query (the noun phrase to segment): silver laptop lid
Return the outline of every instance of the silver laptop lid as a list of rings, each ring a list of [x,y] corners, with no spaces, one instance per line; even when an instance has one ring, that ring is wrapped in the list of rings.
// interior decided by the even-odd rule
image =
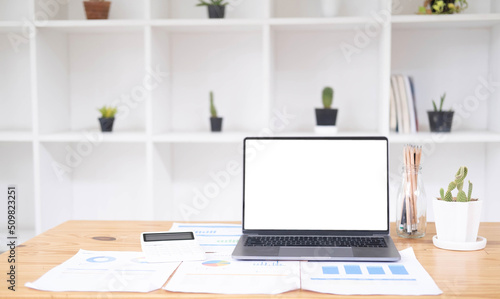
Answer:
[[[388,140],[384,137],[287,137],[265,138],[249,137],[244,140],[243,227],[243,233],[280,234],[347,234],[356,235],[389,234],[388,152]]]

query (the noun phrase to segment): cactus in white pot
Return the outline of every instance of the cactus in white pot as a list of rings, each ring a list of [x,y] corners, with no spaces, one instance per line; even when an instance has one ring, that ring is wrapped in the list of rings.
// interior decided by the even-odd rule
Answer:
[[[443,187],[440,190],[441,199],[450,202],[454,201],[459,202],[468,202],[472,200],[471,197],[473,185],[469,180],[468,183],[468,192],[467,196],[463,190],[463,186],[464,180],[467,175],[468,171],[467,167],[464,166],[460,167],[455,176],[455,180],[448,185],[448,189],[445,194]],[[454,198],[451,193],[456,187],[458,191],[456,198]]]
[[[440,190],[440,197],[433,201],[435,224],[436,224],[437,238],[433,240],[435,245],[442,248],[445,248],[438,245],[444,242],[447,244],[445,249],[450,249],[465,250],[467,244],[475,244],[478,240],[478,232],[480,221],[482,201],[472,198],[472,193],[473,185],[469,180],[467,195],[463,189],[464,181],[468,173],[468,168],[462,165],[455,175],[455,179],[449,184],[446,192],[442,187]],[[457,196],[453,198],[452,191],[457,188]],[[472,249],[480,249],[473,246],[468,247]]]

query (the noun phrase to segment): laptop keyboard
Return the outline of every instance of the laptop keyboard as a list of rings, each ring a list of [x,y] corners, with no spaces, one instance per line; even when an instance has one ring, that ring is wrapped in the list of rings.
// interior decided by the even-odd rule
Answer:
[[[388,247],[383,237],[351,237],[329,236],[249,236],[246,241],[245,246],[300,246],[323,247]]]

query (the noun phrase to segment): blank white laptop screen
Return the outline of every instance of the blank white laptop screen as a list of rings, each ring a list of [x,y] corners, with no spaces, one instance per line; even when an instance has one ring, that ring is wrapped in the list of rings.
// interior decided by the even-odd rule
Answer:
[[[370,140],[330,139],[279,139],[261,140],[247,139],[245,145],[244,222],[244,229],[249,230],[348,230],[381,231],[388,230],[387,149],[387,141],[379,139]]]

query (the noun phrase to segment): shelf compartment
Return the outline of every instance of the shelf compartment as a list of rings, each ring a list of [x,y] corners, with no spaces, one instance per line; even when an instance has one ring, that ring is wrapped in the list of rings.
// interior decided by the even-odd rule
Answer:
[[[35,0],[35,17],[37,21],[56,20],[85,20],[86,16],[83,1],[78,0],[58,1]],[[112,0],[109,12],[109,19],[145,19],[146,15],[145,8],[145,0]]]
[[[0,72],[0,132],[5,131],[32,131],[32,109],[30,59],[30,46],[29,39],[23,36],[21,32],[16,32],[16,42],[13,42],[13,32],[8,32],[0,31],[0,69],[5,71]]]
[[[490,58],[494,54],[491,49],[491,30],[487,28],[470,28],[466,30],[455,28],[451,29],[422,29],[394,30],[392,36],[391,65],[393,74],[401,74],[411,76],[414,84],[416,108],[420,132],[429,131],[429,125],[427,111],[432,109],[432,99],[438,101],[440,96],[446,92],[446,98],[444,103],[443,110],[453,109],[455,111],[452,128],[453,131],[489,131],[488,118],[493,116],[489,111],[489,107],[498,95],[489,91],[491,87],[487,88],[489,76],[493,70]],[[443,45],[444,49],[453,49],[453,51],[444,51],[444,57],[436,49],[436,45]],[[467,43],[462,42],[467,39]]]
[[[155,144],[156,155],[154,160],[155,174],[163,173],[156,182],[155,202],[163,205],[165,215],[161,218],[165,220],[199,221],[228,221],[240,219],[242,206],[242,160],[241,155],[242,147],[231,144],[181,143],[177,144]],[[163,192],[158,188],[164,188]]]
[[[262,83],[263,79],[262,32],[215,32],[209,33],[201,32],[189,33],[164,31],[160,28],[153,28],[153,56],[152,65],[168,73],[167,88],[159,89],[152,92],[153,114],[153,133],[168,132],[201,132],[210,130],[209,92],[214,91],[214,100],[219,116],[224,117],[223,131],[251,131],[259,129],[267,123],[261,109],[264,104]],[[194,83],[197,88],[192,88]],[[164,116],[168,113],[169,117]]]
[[[198,7],[195,5],[200,1],[194,0],[151,0],[151,19],[189,19],[193,20],[208,19],[208,14],[206,6]],[[228,4],[225,9],[225,19],[239,19],[266,18],[269,4],[269,0],[253,0],[251,1],[228,1]]]
[[[98,118],[100,114],[97,109],[105,105],[119,106],[114,126],[114,132],[140,131],[145,133],[145,103],[149,95],[142,83],[146,74],[145,67],[144,36],[143,32],[137,33],[102,34],[61,32],[47,28],[38,29],[37,40],[37,75],[38,81],[39,125],[41,134],[50,134],[70,131],[77,132],[87,130],[99,130]]]
[[[146,175],[146,155],[145,145],[133,143],[123,144],[114,144],[110,143],[94,144],[90,142],[70,142],[52,143],[42,142],[40,147],[41,215],[42,231],[53,227],[67,220],[73,219],[90,220],[143,220],[150,219],[153,210],[148,197]]]
[[[379,80],[381,72],[380,51],[379,39],[375,38],[356,54],[347,57],[341,49],[341,45],[348,42],[353,43],[355,34],[352,30],[342,31],[276,31],[272,31],[273,57],[274,67],[272,71],[274,110],[285,111],[293,116],[286,124],[285,132],[313,132],[315,124],[315,108],[322,108],[321,92],[325,86],[331,86],[334,90],[333,108],[339,109],[337,122],[338,132],[368,132],[375,134],[379,132],[378,106],[381,101],[379,97]]]

